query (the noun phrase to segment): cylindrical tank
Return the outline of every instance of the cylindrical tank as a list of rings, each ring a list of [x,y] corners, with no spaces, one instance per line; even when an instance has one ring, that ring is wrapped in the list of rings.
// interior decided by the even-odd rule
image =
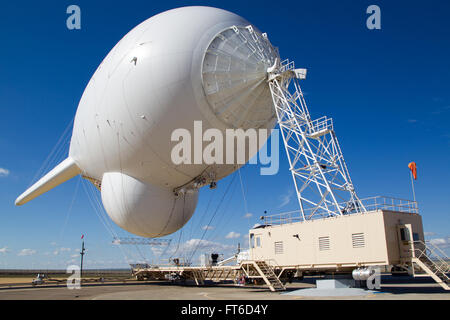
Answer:
[[[225,10],[207,7],[184,7],[161,13],[141,23],[116,44],[97,69],[88,84],[81,98],[75,119],[69,154],[84,176],[101,183],[102,200],[108,214],[121,227],[133,233],[150,237],[161,236],[175,231],[185,224],[193,214],[198,196],[196,188],[184,190],[182,195],[173,193],[174,188],[183,186],[208,170],[214,173],[215,179],[219,180],[236,170],[240,164],[174,164],[171,159],[171,151],[175,143],[170,140],[174,129],[185,128],[193,134],[194,121],[201,121],[203,131],[214,127],[225,133],[225,129],[273,128],[276,120],[267,80],[267,70],[280,57],[264,35],[243,18]],[[247,159],[254,155],[249,153]]]
[[[373,273],[372,269],[371,269],[367,267],[362,267],[364,268],[358,268],[353,270],[352,272],[352,276],[354,280],[360,281],[364,281],[368,279],[371,275]]]

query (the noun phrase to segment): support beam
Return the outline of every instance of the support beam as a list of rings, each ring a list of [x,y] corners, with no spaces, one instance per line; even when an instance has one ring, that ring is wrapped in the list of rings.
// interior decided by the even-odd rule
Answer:
[[[294,63],[286,60],[277,66],[271,68],[268,76],[270,88],[279,126],[281,131],[299,204],[302,219],[307,220],[319,217],[326,217],[366,211],[356,194],[333,127],[332,119],[325,117],[315,120],[311,119],[303,94],[300,87]]]

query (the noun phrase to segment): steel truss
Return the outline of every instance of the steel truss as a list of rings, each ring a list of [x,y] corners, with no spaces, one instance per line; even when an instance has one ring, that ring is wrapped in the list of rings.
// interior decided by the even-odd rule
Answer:
[[[140,245],[161,246],[166,246],[170,245],[171,239],[167,239],[147,238],[140,238],[120,237],[114,237],[114,238],[112,243],[118,245]]]
[[[350,213],[367,211],[356,194],[333,127],[332,119],[325,116],[312,121],[298,80],[303,79],[306,74],[306,69],[294,69],[294,63],[286,60],[276,64],[268,70],[268,80],[277,117],[286,150],[303,220],[307,220],[322,217],[338,216]]]

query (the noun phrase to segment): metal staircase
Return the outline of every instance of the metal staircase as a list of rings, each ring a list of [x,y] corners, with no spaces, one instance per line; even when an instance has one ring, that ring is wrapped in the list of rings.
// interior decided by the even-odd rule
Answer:
[[[416,270],[413,265],[413,270],[414,276],[429,276],[439,284],[446,290],[450,290],[450,279],[448,275],[450,271],[449,259],[441,249],[429,242],[418,241],[414,241],[414,248],[412,260],[414,264],[418,266],[424,273],[416,273]]]
[[[273,268],[264,261],[254,261],[253,265],[270,289],[272,291],[282,291],[286,290],[286,289],[273,270]]]
[[[193,270],[192,273],[192,275],[196,283],[196,285],[204,285],[204,282],[205,278],[203,272],[200,270]]]

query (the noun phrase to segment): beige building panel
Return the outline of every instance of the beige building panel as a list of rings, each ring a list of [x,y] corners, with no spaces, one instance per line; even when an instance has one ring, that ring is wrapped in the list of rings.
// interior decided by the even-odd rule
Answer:
[[[268,260],[272,264],[280,266],[311,266],[315,268],[330,266],[381,265],[399,261],[399,247],[397,229],[399,224],[412,223],[414,232],[423,240],[423,233],[420,215],[406,213],[383,211],[379,210],[361,214],[353,214],[345,216],[313,220],[288,224],[270,226],[265,228],[258,228],[250,230],[250,235],[253,234],[254,240],[250,239],[254,246],[250,252],[252,260]]]
[[[400,252],[400,248],[405,246],[400,246],[400,241],[398,233],[398,226],[400,225],[411,224],[413,235],[412,234],[413,239],[408,240],[420,240],[424,241],[424,235],[422,221],[421,216],[417,214],[408,214],[395,212],[391,211],[383,211],[386,234],[386,239],[388,251],[388,255],[390,264],[396,264],[400,263],[401,256],[409,256],[410,253],[405,251],[401,254]]]

